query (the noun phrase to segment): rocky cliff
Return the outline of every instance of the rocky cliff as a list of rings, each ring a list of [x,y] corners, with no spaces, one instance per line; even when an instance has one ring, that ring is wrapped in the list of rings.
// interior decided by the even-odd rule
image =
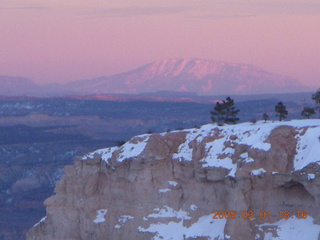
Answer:
[[[173,240],[196,239],[200,240],[217,239],[231,239],[235,240],[252,239],[279,239],[283,240],[290,239],[320,239],[320,122],[313,120],[295,121],[288,122],[264,123],[245,123],[229,126],[205,125],[200,128],[169,132],[160,134],[142,135],[133,138],[122,146],[109,148],[96,151],[76,160],[74,166],[67,166],[64,170],[64,178],[56,185],[56,194],[45,201],[47,216],[30,230],[27,237],[28,240],[52,239],[61,240],[99,239],[104,240],[143,240],[158,239]]]

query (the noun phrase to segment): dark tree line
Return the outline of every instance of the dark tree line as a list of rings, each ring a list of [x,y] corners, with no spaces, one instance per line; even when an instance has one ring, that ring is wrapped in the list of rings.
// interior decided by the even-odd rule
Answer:
[[[311,116],[316,114],[316,109],[319,109],[319,115],[320,113],[320,106],[317,105],[320,105],[320,88],[319,88],[316,93],[313,94],[311,99],[315,102],[316,106],[315,108],[311,107],[305,107],[302,109],[301,116],[303,116],[305,118],[310,119]],[[288,113],[288,112],[286,109],[286,108],[282,102],[279,102],[275,107],[275,111],[277,116],[278,116],[280,121],[281,121],[287,117]],[[265,116],[266,112],[263,116],[264,120],[267,121],[266,117],[267,115]]]
[[[216,103],[214,107],[213,111],[211,111],[211,121],[220,124],[235,124],[239,119],[236,115],[241,111],[234,106],[234,101],[231,97],[227,97],[226,100],[221,101]],[[312,116],[316,114],[316,111],[318,108],[320,116],[320,87],[312,96],[312,100],[315,102],[316,106],[315,108],[311,107],[304,107],[300,115],[308,119]],[[281,102],[278,102],[274,109],[277,117],[279,118],[279,122],[287,118],[288,112],[285,105]],[[267,113],[264,113],[262,117],[265,122],[270,119]]]

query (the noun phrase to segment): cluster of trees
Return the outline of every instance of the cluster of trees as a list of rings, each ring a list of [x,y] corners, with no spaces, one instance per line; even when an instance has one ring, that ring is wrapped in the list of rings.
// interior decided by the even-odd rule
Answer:
[[[225,124],[223,123],[231,124],[235,124],[239,119],[236,115],[241,111],[235,107],[234,104],[234,100],[229,97],[225,98],[227,99],[221,102],[217,102],[214,107],[213,111],[209,112],[211,113],[211,118],[212,122],[215,122],[219,124]],[[304,107],[301,113],[301,117],[302,116],[309,119],[311,116],[316,114],[316,109],[318,109],[320,115],[320,87],[315,94],[312,95],[312,100],[315,102],[316,106],[315,108],[311,107]],[[286,107],[282,102],[278,102],[276,106],[275,105],[275,110],[276,116],[280,117],[279,118],[279,121],[281,121],[287,117],[288,113]],[[266,112],[265,114],[264,112],[263,116],[262,116],[265,122],[270,119]]]

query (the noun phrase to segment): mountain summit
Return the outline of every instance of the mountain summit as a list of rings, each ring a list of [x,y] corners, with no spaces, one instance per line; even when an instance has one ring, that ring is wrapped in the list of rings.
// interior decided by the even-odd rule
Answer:
[[[175,58],[161,61],[157,61],[127,72],[111,76],[107,76],[88,80],[72,82],[66,85],[67,88],[76,93],[137,93],[163,91],[195,92],[201,95],[216,94],[253,94],[291,92],[296,92],[308,89],[299,82],[294,79],[271,73],[270,73],[252,65],[244,64],[233,64],[208,60],[192,58]]]

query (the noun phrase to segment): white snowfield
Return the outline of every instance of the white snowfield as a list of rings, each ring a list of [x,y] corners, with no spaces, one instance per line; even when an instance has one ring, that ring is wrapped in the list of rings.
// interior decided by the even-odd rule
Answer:
[[[235,176],[237,169],[237,164],[233,163],[231,158],[234,153],[234,149],[223,145],[227,140],[233,144],[245,144],[257,149],[268,151],[271,146],[267,139],[272,130],[280,126],[291,126],[296,128],[297,150],[294,160],[294,171],[300,170],[312,163],[320,164],[320,120],[292,120],[294,121],[272,122],[243,123],[234,125],[217,126],[216,124],[207,124],[198,129],[188,129],[182,131],[187,133],[185,142],[180,145],[177,153],[173,154],[172,158],[181,161],[192,161],[193,149],[188,146],[191,141],[196,141],[200,143],[203,139],[216,133],[213,129],[219,128],[219,138],[214,141],[205,144],[206,157],[200,160],[202,167],[218,167],[230,170],[228,176]],[[144,221],[152,221],[147,228],[139,227],[137,231],[154,233],[155,235],[151,240],[181,240],[194,237],[206,237],[207,239],[218,240],[230,239],[232,237],[224,234],[226,219],[212,219],[212,214],[200,217],[197,221],[190,225],[186,226],[183,222],[190,220],[191,211],[195,211],[201,206],[189,205],[190,212],[186,212],[182,210],[175,210],[168,206],[162,206],[143,218]],[[305,220],[296,218],[284,219],[271,224],[267,223],[258,225],[259,230],[262,235],[257,234],[254,239],[273,240],[316,240],[320,239],[320,225],[315,224],[312,217],[308,216]],[[115,151],[119,152],[117,161],[121,162],[129,158],[138,157],[144,150],[150,135],[145,135],[135,137],[135,143],[129,142],[120,147],[115,147],[98,150],[83,157],[83,160],[90,159],[96,154],[102,154],[102,159],[108,164]],[[170,191],[180,183],[168,179],[168,184],[169,188],[159,189],[157,194],[171,194]],[[102,223],[107,210],[98,210],[94,223]],[[248,153],[242,153],[239,158],[246,163],[254,162],[254,159],[250,158]],[[266,174],[266,170],[262,168],[251,170],[251,175],[255,175]],[[309,173],[306,178],[312,182],[317,176]],[[120,221],[114,228],[120,228],[124,223]],[[169,219],[164,224],[163,218]],[[269,174],[278,174],[278,172],[273,172]],[[238,138],[229,138],[234,135]],[[158,218],[160,222],[154,223]]]

